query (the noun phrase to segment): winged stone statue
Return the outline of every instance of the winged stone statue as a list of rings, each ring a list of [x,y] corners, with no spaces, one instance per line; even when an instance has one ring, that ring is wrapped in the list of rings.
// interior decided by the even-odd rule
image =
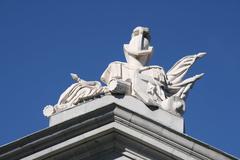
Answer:
[[[113,93],[126,94],[131,95],[142,101],[146,104],[150,106],[156,106],[167,111],[172,113],[176,115],[182,115],[185,110],[185,100],[187,95],[189,91],[192,87],[195,82],[203,76],[203,74],[196,75],[192,77],[182,80],[192,65],[199,59],[203,57],[207,53],[200,53],[184,57],[174,64],[172,68],[166,73],[162,67],[158,66],[146,66],[151,57],[153,52],[153,48],[150,44],[150,38],[151,40],[149,29],[145,27],[136,27],[133,31],[131,39],[129,43],[123,46],[124,50],[125,57],[127,62],[112,62],[108,67],[103,74],[101,78],[102,81],[107,84],[109,90]]]
[[[206,53],[200,53],[184,57],[174,64],[172,68],[168,71],[166,73],[162,67],[155,65],[147,65],[153,53],[153,47],[149,45],[151,38],[149,28],[145,27],[137,27],[133,30],[130,42],[123,45],[123,49],[126,60],[126,62],[122,62],[116,61],[109,64],[109,65],[103,73],[100,80],[107,85],[103,87],[99,81],[85,81],[79,78],[77,74],[71,74],[72,78],[75,82],[62,93],[57,104],[53,106],[49,105],[44,108],[44,115],[49,116],[75,106],[82,102],[107,94],[117,94],[130,95],[140,100],[148,106],[156,110],[160,108],[175,115],[182,116],[185,110],[185,101],[189,90],[193,87],[194,83],[202,77],[204,73],[185,79],[184,77],[192,65],[199,59],[203,57]]]

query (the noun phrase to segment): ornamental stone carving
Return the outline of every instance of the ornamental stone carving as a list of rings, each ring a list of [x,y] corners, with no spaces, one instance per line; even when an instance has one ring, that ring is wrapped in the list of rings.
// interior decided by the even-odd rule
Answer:
[[[160,108],[180,117],[185,112],[185,103],[186,97],[189,91],[193,86],[194,83],[203,76],[203,73],[186,79],[183,79],[188,70],[195,62],[197,60],[203,57],[207,53],[200,53],[184,57],[174,64],[172,68],[168,71],[166,73],[162,67],[154,65],[147,66],[153,52],[153,48],[150,44],[151,38],[149,29],[145,27],[136,27],[133,31],[129,44],[124,44],[123,49],[126,60],[126,62],[120,62],[118,61],[110,63],[104,72],[101,77],[101,81],[107,85],[103,87],[99,81],[85,81],[81,79],[75,74],[71,74],[72,78],[77,82],[70,86],[67,90],[62,93],[57,104],[54,106],[49,105],[44,108],[44,115],[48,117],[56,113],[75,106],[82,102],[102,96],[106,94],[115,94],[130,95],[140,100],[148,106],[156,109]]]

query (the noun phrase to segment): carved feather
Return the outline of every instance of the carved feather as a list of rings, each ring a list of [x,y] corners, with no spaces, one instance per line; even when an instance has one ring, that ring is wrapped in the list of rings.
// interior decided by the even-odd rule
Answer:
[[[189,69],[195,62],[197,59],[202,58],[206,53],[204,52],[199,53],[194,55],[191,55],[184,57],[175,63],[171,69],[166,73],[168,80],[169,83],[171,84],[175,84],[181,82],[183,78]]]

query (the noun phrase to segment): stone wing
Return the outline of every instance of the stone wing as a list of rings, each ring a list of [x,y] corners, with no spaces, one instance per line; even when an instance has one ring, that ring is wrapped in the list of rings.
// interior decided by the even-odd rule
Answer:
[[[168,81],[171,84],[175,84],[180,83],[185,75],[189,69],[194,63],[196,60],[204,56],[207,53],[201,52],[203,53],[194,54],[196,55],[191,55],[184,57],[175,63],[173,66],[166,74]]]

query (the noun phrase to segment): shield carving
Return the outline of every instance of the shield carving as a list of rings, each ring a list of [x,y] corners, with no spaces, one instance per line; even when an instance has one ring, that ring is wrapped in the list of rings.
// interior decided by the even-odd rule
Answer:
[[[164,71],[161,67],[157,66],[146,66],[148,67],[143,67],[137,70],[136,71],[134,76],[133,89],[134,95],[138,98],[139,98],[145,103],[149,105],[161,106],[161,102],[166,99],[165,92],[164,94],[164,90],[166,87],[166,76]]]

